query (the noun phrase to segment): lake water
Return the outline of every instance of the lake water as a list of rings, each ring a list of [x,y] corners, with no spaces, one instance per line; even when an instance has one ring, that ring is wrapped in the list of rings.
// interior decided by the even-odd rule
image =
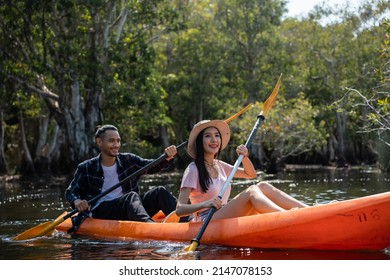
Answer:
[[[92,239],[83,237],[74,237],[58,234],[48,237],[42,237],[26,241],[13,241],[12,237],[34,226],[47,221],[52,221],[65,210],[70,209],[64,198],[65,183],[50,185],[44,183],[21,185],[16,181],[8,181],[3,177],[0,182],[0,259],[6,260],[174,260],[190,259],[195,260],[390,260],[390,251],[368,252],[342,252],[287,250],[265,250],[246,248],[232,248],[217,246],[199,246],[196,252],[183,254],[181,249],[190,244],[167,242],[116,242]],[[250,181],[233,181],[235,192],[241,191],[255,181],[268,180],[277,187],[308,204],[319,203],[327,203],[333,200],[344,200],[389,191],[390,187],[390,174],[378,172],[374,169],[320,169],[309,168],[288,171],[274,175],[259,174],[258,179]],[[161,175],[145,176],[141,184],[146,188],[165,184],[176,196],[180,182],[180,173],[159,174]]]

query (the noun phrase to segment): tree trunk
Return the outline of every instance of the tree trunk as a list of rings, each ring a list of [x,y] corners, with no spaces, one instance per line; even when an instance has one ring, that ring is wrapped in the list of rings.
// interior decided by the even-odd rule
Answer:
[[[337,148],[338,152],[337,157],[337,166],[342,167],[346,165],[345,150],[345,139],[346,121],[346,117],[344,112],[336,112],[336,117],[337,135],[338,143]]]
[[[85,120],[83,112],[83,104],[82,104],[78,78],[76,75],[73,75],[73,81],[71,86],[71,90],[68,98],[64,102],[66,103],[62,106],[66,132],[67,133],[66,140],[68,144],[69,153],[71,161],[76,163],[86,159],[89,149],[90,142],[88,140],[88,134],[85,128]]]
[[[336,162],[336,154],[335,147],[337,147],[337,141],[335,135],[334,137],[334,133],[330,132],[330,135],[327,141],[327,147],[325,152],[326,156],[325,157],[326,161],[325,164],[332,165]]]
[[[0,175],[3,175],[7,174],[7,170],[6,163],[4,147],[4,134],[3,117],[3,112],[1,106],[0,109]]]
[[[53,130],[51,138],[48,143],[48,151],[50,166],[50,170],[51,170],[55,173],[63,173],[68,174],[68,172],[72,172],[74,167],[72,164],[70,169],[68,164],[64,164],[64,160],[61,160],[61,153],[60,148],[62,145],[64,141],[64,135],[61,130],[58,124],[56,123],[55,123],[52,128]]]
[[[34,164],[36,172],[39,176],[43,176],[45,177],[50,175],[50,164],[47,143],[48,129],[49,119],[46,113],[46,115],[45,115],[39,119],[39,126],[38,141],[36,147],[34,159]]]
[[[25,132],[24,121],[23,113],[21,111],[19,114],[19,119],[21,143],[23,149],[24,159],[24,164],[22,164],[22,169],[21,171],[22,177],[30,178],[31,176],[36,177],[36,174],[33,161],[28,145]]]
[[[390,138],[390,130],[383,132],[383,133],[377,141],[378,158],[378,162],[381,169],[387,172],[390,172],[390,155],[389,151],[390,147],[389,148]]]
[[[168,147],[170,145],[169,140],[168,134],[167,131],[166,126],[161,126],[160,124],[159,128],[159,132],[162,142],[163,148]]]
[[[250,154],[253,155],[253,161],[252,159],[255,168],[258,169],[264,170],[268,169],[268,168],[270,164],[269,160],[266,155],[264,151],[264,149],[262,144],[261,142],[257,144],[252,144],[250,148]]]

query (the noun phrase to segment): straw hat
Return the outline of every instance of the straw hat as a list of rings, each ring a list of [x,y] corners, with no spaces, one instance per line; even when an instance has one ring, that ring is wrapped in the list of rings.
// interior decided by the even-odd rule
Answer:
[[[215,127],[219,130],[222,140],[221,146],[221,150],[223,150],[227,145],[229,141],[230,137],[230,129],[228,125],[225,121],[221,120],[203,120],[194,125],[194,126],[190,133],[188,141],[188,153],[194,160],[196,157],[196,139],[199,133],[203,130],[209,127]]]

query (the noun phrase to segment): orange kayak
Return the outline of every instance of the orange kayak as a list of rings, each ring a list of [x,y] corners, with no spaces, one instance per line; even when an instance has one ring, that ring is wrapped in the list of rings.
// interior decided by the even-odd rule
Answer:
[[[330,250],[383,250],[390,246],[390,192],[374,195],[289,211],[263,214],[257,214],[235,218],[211,221],[202,236],[201,244],[216,244],[235,247],[295,249]],[[75,234],[98,238],[120,240],[160,240],[190,243],[199,231],[201,224],[196,222],[182,223],[146,223],[127,221],[107,220],[87,218]],[[72,226],[69,218],[55,228],[56,230],[65,232]]]

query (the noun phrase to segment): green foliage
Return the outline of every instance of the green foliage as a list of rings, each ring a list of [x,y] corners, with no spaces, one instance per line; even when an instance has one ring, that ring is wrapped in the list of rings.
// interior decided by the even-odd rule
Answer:
[[[237,87],[245,92],[247,102],[252,102],[266,98],[262,93],[264,88],[269,88],[272,83],[269,83],[273,76],[283,72],[281,69],[282,63],[278,56],[281,46],[279,43],[279,36],[276,35],[279,31],[280,20],[284,9],[285,1],[257,0],[252,0],[248,1],[240,0],[230,0],[228,1],[216,1],[215,25],[223,37],[223,45],[220,46],[225,49],[225,69],[227,70],[226,77]]]
[[[362,116],[371,116],[370,121],[379,123],[381,115],[388,118],[388,36],[383,47],[384,29],[371,23],[373,19],[387,11],[389,5],[380,1],[364,6],[357,12],[320,7],[307,18],[297,19],[283,18],[286,2],[281,0],[127,1],[16,1],[4,0],[0,6],[0,71],[2,100],[10,101],[0,106],[7,115],[3,118],[17,127],[17,116],[21,112],[30,118],[49,119],[47,133],[53,132],[57,126],[61,128],[59,139],[67,144],[50,157],[57,160],[68,157],[71,149],[75,159],[89,156],[94,125],[107,121],[119,126],[123,140],[123,149],[151,157],[159,155],[166,141],[177,144],[186,139],[193,124],[202,119],[225,119],[250,102],[263,102],[274,87],[275,77],[283,73],[281,93],[259,132],[254,145],[264,148],[269,161],[278,164],[293,156],[327,152],[325,142],[344,128],[344,134],[336,135],[337,141],[344,137],[349,147],[368,146],[371,140],[357,133],[367,122]],[[351,88],[369,94],[377,85],[384,94],[373,97],[372,104],[379,115],[341,101]],[[258,111],[254,108],[232,124],[232,145],[243,143],[251,130]],[[27,139],[31,147],[38,142],[37,127],[40,123],[26,126]],[[357,96],[348,95],[353,105],[360,101]],[[345,126],[336,118],[345,115]],[[339,20],[329,20],[337,14]],[[230,153],[228,157],[235,158],[235,153]],[[86,136],[90,143],[83,143]],[[10,136],[7,141],[16,141]]]
[[[17,108],[17,110],[22,112],[27,118],[33,118],[39,116],[44,105],[41,99],[40,99],[35,96],[20,92],[16,92],[16,99],[13,103],[14,108]]]
[[[390,91],[390,73],[389,69],[390,55],[390,19],[385,19],[382,24],[383,27],[386,32],[386,36],[383,42],[383,46],[381,56],[381,63],[377,69],[377,74],[380,80],[380,85],[369,98],[365,97],[362,99],[366,100],[365,105],[369,112],[367,116],[368,122],[366,132],[372,134],[374,131],[378,139],[378,160],[383,170],[390,171],[390,135],[390,104],[389,99]]]
[[[278,165],[283,164],[288,157],[295,157],[303,154],[316,152],[320,150],[326,142],[327,134],[325,128],[325,121],[323,120],[318,123],[316,121],[319,111],[313,107],[303,93],[299,93],[297,97],[287,100],[279,95],[276,100],[272,108],[266,116],[261,128],[257,133],[252,145],[261,145],[265,148],[268,159],[272,164]],[[236,137],[238,141],[244,143],[247,136],[253,126],[262,104],[257,103],[257,108],[253,109],[240,119],[236,129],[240,128],[238,134],[236,131]]]

